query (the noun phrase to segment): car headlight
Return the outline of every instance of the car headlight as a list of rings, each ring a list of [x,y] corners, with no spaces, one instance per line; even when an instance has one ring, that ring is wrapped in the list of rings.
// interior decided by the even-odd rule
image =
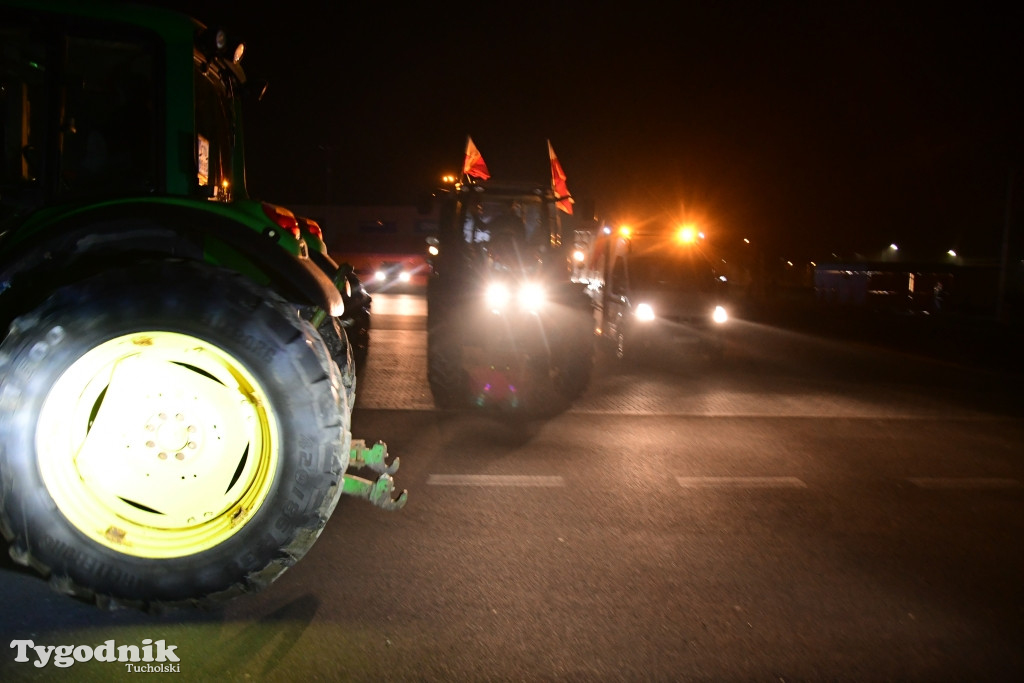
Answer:
[[[498,313],[505,309],[510,299],[510,294],[507,286],[503,283],[490,283],[485,291],[485,300],[486,304],[493,312]]]
[[[641,303],[637,306],[635,314],[638,321],[645,322],[649,322],[655,320],[655,314],[652,307],[646,303]]]
[[[386,278],[386,274],[384,270],[379,270],[374,273],[374,280],[380,282],[384,281]]]
[[[713,322],[720,324],[725,323],[729,317],[726,309],[720,305],[715,307],[712,316]]]
[[[544,288],[540,285],[536,283],[527,283],[521,286],[517,294],[518,303],[521,308],[530,312],[537,312],[543,307],[546,301],[546,294]]]
[[[403,283],[408,283],[411,279],[411,274],[406,271],[402,271],[398,277],[399,281]]]

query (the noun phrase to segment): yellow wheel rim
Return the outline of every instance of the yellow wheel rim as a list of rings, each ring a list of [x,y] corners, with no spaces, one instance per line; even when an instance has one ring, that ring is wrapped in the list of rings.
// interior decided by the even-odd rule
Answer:
[[[68,368],[49,391],[39,416],[36,439],[39,468],[50,496],[70,523],[93,541],[125,554],[148,558],[173,558],[197,553],[221,544],[240,529],[255,514],[271,489],[279,457],[279,428],[265,392],[252,374],[231,354],[200,339],[177,333],[150,331],[121,336],[94,347]]]

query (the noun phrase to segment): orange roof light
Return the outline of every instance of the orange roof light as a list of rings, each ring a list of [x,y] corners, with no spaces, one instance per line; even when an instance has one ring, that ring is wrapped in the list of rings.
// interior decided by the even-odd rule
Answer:
[[[679,228],[677,235],[677,239],[684,244],[692,244],[697,241],[698,235],[698,231],[692,225],[687,225]]]

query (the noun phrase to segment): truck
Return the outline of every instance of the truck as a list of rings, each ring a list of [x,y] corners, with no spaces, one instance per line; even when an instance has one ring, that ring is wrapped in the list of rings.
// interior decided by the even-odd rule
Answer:
[[[297,217],[287,208],[249,196],[245,185],[242,101],[263,92],[241,67],[245,44],[229,32],[166,9],[115,2],[4,0],[0,3],[0,139],[4,144],[0,170],[0,528],[14,562],[38,570],[57,590],[105,608],[125,606],[151,611],[180,606],[210,606],[265,587],[305,555],[322,531],[344,492],[388,509],[402,508],[408,494],[395,494],[393,475],[399,465],[380,441],[371,446],[351,436],[351,408],[355,382],[344,318],[346,273],[328,260],[312,258]]]
[[[584,287],[572,279],[572,239],[563,240],[562,216],[556,205],[559,199],[548,185],[530,182],[466,179],[441,186],[432,196],[438,205],[438,233],[429,240],[430,270],[427,283],[427,377],[435,404],[444,409],[481,409],[505,416],[538,417],[554,413],[582,394],[589,384],[594,360],[593,307]]]
[[[676,351],[682,349],[692,355],[718,360],[723,356],[729,318],[728,277],[717,265],[707,246],[706,235],[694,226],[655,222],[639,230],[625,226],[613,227],[607,224],[596,231],[583,233],[578,241],[580,257],[574,272],[574,279],[583,284],[594,301],[595,323],[600,347],[624,362],[640,360],[654,351]]]

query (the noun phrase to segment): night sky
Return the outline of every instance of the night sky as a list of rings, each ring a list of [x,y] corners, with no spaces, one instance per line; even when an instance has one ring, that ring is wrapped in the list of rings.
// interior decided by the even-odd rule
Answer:
[[[952,247],[966,258],[998,258],[1005,226],[1010,225],[1015,260],[1021,257],[1024,136],[1024,28],[1020,12],[982,4],[816,3],[605,3],[537,2],[411,3],[290,0],[271,12],[252,2],[161,2],[241,33],[250,48],[243,63],[250,76],[270,81],[265,99],[248,112],[249,191],[257,197],[281,203],[408,204],[433,187],[443,173],[457,172],[470,134],[496,178],[548,178],[546,139],[551,140],[579,205],[588,199],[604,219],[637,224],[660,219],[696,221],[721,241],[753,240],[784,258],[825,260],[832,254],[873,256],[895,241],[906,253],[936,258]],[[1008,222],[1008,187],[1016,188]]]

